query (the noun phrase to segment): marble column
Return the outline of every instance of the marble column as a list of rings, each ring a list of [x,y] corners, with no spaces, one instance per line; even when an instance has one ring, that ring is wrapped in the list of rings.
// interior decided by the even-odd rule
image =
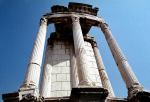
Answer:
[[[79,82],[79,86],[91,86],[90,77],[89,79],[87,68],[88,67],[87,64],[86,53],[84,41],[82,32],[79,19],[78,17],[72,17],[72,21],[73,33],[73,37],[74,43],[75,53],[77,61],[78,68]]]
[[[77,87],[79,83],[78,74],[77,66],[76,62],[76,58],[74,54],[72,54],[71,57],[71,75],[72,83],[71,81],[72,87],[73,88]]]
[[[109,79],[107,74],[105,70],[105,65],[104,67],[103,61],[101,55],[97,46],[97,43],[94,41],[93,40],[92,45],[94,53],[98,68],[101,80],[103,88],[107,89],[109,92],[109,97],[115,97],[115,95],[112,87]]]
[[[142,90],[143,88],[140,84],[132,70],[131,67],[128,62],[122,51],[118,45],[115,39],[111,33],[111,31],[109,29],[108,25],[105,23],[100,23],[99,27],[101,28],[102,32],[103,32],[109,46],[112,54],[116,63],[121,74],[124,81],[125,81],[127,89],[128,89],[128,96],[129,98],[133,96],[138,92]]]
[[[51,49],[49,45],[47,45],[45,58],[44,67],[43,73],[42,76],[42,80],[40,90],[40,96],[44,97],[45,98],[52,96],[51,95],[51,79],[52,67],[52,63],[50,63],[52,59],[51,58]]]
[[[33,46],[31,57],[28,65],[28,69],[26,73],[25,79],[23,85],[22,84],[21,88],[38,88],[40,75],[41,66],[42,62],[44,47],[46,37],[47,23],[47,19],[43,18],[41,18],[40,23],[39,31],[38,31],[36,39],[34,44],[34,48]]]

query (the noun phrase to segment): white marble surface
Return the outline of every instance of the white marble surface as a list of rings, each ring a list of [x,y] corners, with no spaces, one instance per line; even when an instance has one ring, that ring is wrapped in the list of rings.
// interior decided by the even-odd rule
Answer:
[[[47,20],[43,18],[42,17],[40,24],[39,30],[37,34],[37,37],[35,41],[31,56],[30,60],[26,74],[25,79],[23,84],[23,88],[25,86],[26,88],[26,86],[30,87],[30,86],[38,88],[40,75],[42,61],[44,48],[46,36],[47,24]]]

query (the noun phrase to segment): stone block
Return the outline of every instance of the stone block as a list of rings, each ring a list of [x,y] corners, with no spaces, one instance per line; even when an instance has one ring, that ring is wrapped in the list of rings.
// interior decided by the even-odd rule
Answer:
[[[96,62],[95,56],[91,55],[90,57],[93,59],[95,59]]]
[[[94,52],[92,51],[88,51],[90,52],[90,56],[95,58]]]
[[[98,69],[94,68],[88,68],[90,74],[93,75],[98,75],[99,73],[98,74]]]
[[[97,68],[89,68],[90,72],[91,70],[90,74],[93,74],[98,75],[99,73]]]
[[[51,77],[52,75],[51,80],[52,82],[56,82],[56,74],[52,74]]]
[[[58,54],[62,55],[65,54],[65,49],[59,49],[58,52]]]
[[[65,59],[66,60],[70,59],[70,55],[68,54],[63,54],[65,55],[61,55],[61,59]]]
[[[57,76],[57,81],[67,81],[67,75],[65,74],[59,74],[55,75]]]
[[[89,61],[92,61],[96,63],[96,61],[94,57],[90,57]]]
[[[72,83],[68,82],[62,82],[62,90],[71,90],[71,85],[70,84]]]
[[[97,64],[96,60],[92,61],[91,62],[93,66],[97,66]]]
[[[52,85],[52,91],[61,90],[61,82],[53,82]]]
[[[63,61],[59,64],[63,67],[64,67],[68,64],[65,64],[68,62],[64,61]]]
[[[63,44],[67,45],[70,45],[68,41],[67,41]]]
[[[54,45],[53,50],[57,50],[61,49],[61,45]]]
[[[56,97],[57,95],[56,91],[52,91],[51,93],[51,97]]]
[[[96,77],[96,82],[101,82],[100,76],[98,74]]]
[[[62,67],[66,66],[66,62],[61,61],[57,61],[59,62],[54,66],[58,67]]]
[[[50,63],[52,63],[53,58],[52,60],[52,55],[45,55],[48,56],[48,58],[47,56],[45,60],[49,62]]]
[[[60,60],[60,55],[56,54],[52,56],[52,60]]]
[[[52,73],[61,73],[62,69],[61,71],[61,67],[56,67],[55,65],[52,69]]]
[[[60,45],[65,44],[61,41],[59,41],[55,44]]]
[[[67,96],[70,96],[71,95],[71,91],[67,91]]]
[[[92,50],[92,47],[90,46],[85,46],[86,50],[89,50],[87,51]]]
[[[92,82],[96,82],[96,77],[97,76],[93,75],[88,76],[91,78]]]
[[[56,91],[57,95],[57,97],[69,96],[67,94],[67,91]]]
[[[54,49],[51,53],[53,55],[57,55],[58,54],[58,50]]]
[[[61,49],[65,49],[66,48],[64,44],[62,44],[61,47]]]
[[[68,54],[70,54],[70,49],[65,49],[65,53]]]
[[[58,66],[56,65],[60,62],[57,60],[52,60],[52,65],[54,66]]]
[[[67,74],[67,81],[70,81],[70,74]]]
[[[52,53],[52,49],[49,47],[48,46],[46,52],[47,50],[47,54]]]
[[[89,67],[92,67],[92,62],[91,61],[87,61],[89,62],[87,63]]]
[[[94,68],[96,69],[94,70],[96,75],[100,75],[99,74],[98,68]]]
[[[66,62],[66,66],[69,67],[70,67],[70,61],[68,59]]]
[[[70,68],[68,67],[62,67],[62,73],[70,73]]]
[[[94,54],[92,52],[88,51],[86,51],[86,55],[89,56],[93,56]]]
[[[67,49],[71,48],[70,47],[70,46],[66,44],[65,47]]]
[[[100,82],[96,82],[95,85],[101,87],[102,86]]]

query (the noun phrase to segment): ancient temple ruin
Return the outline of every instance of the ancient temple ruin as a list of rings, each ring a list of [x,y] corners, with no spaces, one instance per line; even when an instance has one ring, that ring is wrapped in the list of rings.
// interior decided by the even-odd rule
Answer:
[[[33,48],[25,78],[23,83],[18,91],[13,93],[3,94],[3,98],[4,102],[150,102],[150,93],[145,91],[132,70],[127,60],[116,41],[111,32],[107,24],[102,17],[97,17],[98,8],[93,8],[92,5],[70,2],[67,8],[60,5],[55,5],[51,8],[51,12],[46,14],[41,17],[40,22],[39,30]],[[122,77],[126,85],[128,92],[128,97],[122,98],[117,98],[115,95],[109,79],[105,69],[101,55],[98,48],[97,43],[93,36],[88,33],[93,26],[99,28],[103,33],[108,44],[114,59]],[[47,26],[54,23],[55,28],[55,32],[51,32],[51,33],[48,39],[46,40]],[[43,56],[43,52],[45,56],[43,68],[42,66]],[[47,41],[46,50],[44,50],[45,45],[45,41]],[[42,78],[39,76],[42,71]]]

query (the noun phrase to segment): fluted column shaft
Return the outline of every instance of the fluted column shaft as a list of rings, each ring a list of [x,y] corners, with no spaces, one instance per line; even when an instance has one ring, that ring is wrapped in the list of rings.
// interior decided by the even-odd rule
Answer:
[[[85,46],[82,32],[80,24],[79,19],[78,17],[72,17],[73,34],[74,43],[75,53],[77,59],[78,71],[79,75],[78,73],[79,77],[79,86],[89,86],[90,84],[90,83],[87,71],[87,61]]]
[[[94,53],[98,68],[100,76],[102,83],[103,88],[106,88],[109,92],[109,97],[115,97],[115,95],[112,87],[107,74],[105,70],[105,66],[104,66],[102,58],[98,48],[96,42],[93,42],[92,45]]]
[[[71,57],[71,74],[72,84],[72,88],[73,88],[77,87],[79,83],[78,76],[78,72],[76,62],[76,58],[74,54],[72,54]]]
[[[46,36],[47,24],[47,20],[44,18],[42,18],[40,22],[40,25],[39,30],[37,34],[37,37],[34,44],[34,48],[33,46],[31,57],[28,65],[28,69],[26,73],[25,79],[22,87],[28,87],[37,88],[39,84],[39,80],[41,67],[43,55],[44,47]]]
[[[45,60],[43,73],[42,78],[43,76],[40,90],[40,95],[45,98],[48,97],[52,96],[51,95],[51,79],[52,67],[51,63],[50,63],[52,59],[51,58],[50,46],[48,44],[46,50],[46,55]]]
[[[142,90],[142,87],[136,77],[131,68],[131,67],[128,62],[126,58],[122,52],[115,39],[111,33],[107,24],[106,23],[102,23],[99,25],[104,34],[105,37],[110,48],[112,54],[116,63],[121,74],[124,81],[125,81],[126,85],[126,86],[128,89],[128,93],[129,97],[132,97],[132,95],[137,93],[140,90]]]

